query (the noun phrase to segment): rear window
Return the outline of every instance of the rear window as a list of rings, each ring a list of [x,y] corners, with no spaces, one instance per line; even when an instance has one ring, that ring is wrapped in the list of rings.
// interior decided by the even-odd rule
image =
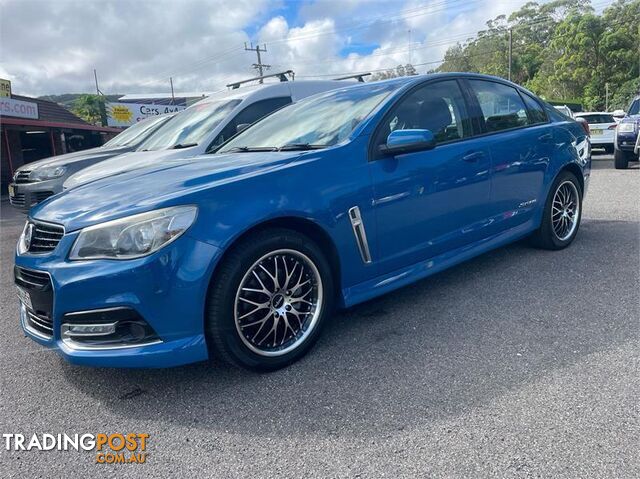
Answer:
[[[612,115],[604,114],[591,114],[587,115],[579,115],[579,117],[583,118],[590,124],[599,124],[614,123],[615,121]]]

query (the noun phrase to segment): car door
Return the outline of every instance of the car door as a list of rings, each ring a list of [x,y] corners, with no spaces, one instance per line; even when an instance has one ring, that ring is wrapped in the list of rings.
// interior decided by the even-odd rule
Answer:
[[[480,142],[474,140],[468,105],[458,80],[450,79],[423,84],[410,91],[395,104],[383,118],[374,133],[370,150],[370,168],[374,190],[373,206],[377,222],[377,261],[380,273],[384,274],[460,247],[482,238],[487,206],[490,196],[490,159],[488,149]],[[380,145],[384,145],[390,132],[399,129],[428,129],[434,134],[436,145],[435,149],[388,156],[379,151]]]
[[[532,97],[509,85],[491,80],[470,79],[466,80],[480,120],[483,131],[483,136],[488,143],[491,154],[491,233],[495,234],[531,221],[540,202],[544,202],[543,181],[553,150],[553,129],[542,106]]]

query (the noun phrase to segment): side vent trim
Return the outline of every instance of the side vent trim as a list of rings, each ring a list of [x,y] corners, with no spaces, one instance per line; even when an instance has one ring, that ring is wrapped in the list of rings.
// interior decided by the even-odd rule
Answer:
[[[351,222],[356,242],[362,258],[363,262],[367,264],[372,262],[365,229],[358,206],[354,206],[347,211]]]

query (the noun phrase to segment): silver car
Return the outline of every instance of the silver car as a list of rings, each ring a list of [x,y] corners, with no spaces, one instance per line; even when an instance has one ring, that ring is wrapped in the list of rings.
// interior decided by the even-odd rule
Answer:
[[[64,182],[68,177],[82,169],[108,159],[134,150],[159,128],[167,122],[173,115],[161,115],[144,120],[130,127],[100,147],[43,159],[23,165],[16,170],[13,177],[13,182],[9,184],[9,197],[11,205],[26,212],[34,205],[61,191]]]

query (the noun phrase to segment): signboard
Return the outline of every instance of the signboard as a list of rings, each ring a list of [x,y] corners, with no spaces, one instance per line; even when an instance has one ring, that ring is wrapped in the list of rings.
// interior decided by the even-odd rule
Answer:
[[[159,115],[181,111],[185,109],[185,106],[171,105],[145,104],[112,102],[106,104],[108,126],[117,127],[127,127],[146,118]]]
[[[0,97],[11,97],[11,83],[9,80],[1,79],[0,80]]]
[[[30,119],[39,119],[38,107],[37,103],[18,100],[6,97],[0,97],[0,116],[7,116]]]

